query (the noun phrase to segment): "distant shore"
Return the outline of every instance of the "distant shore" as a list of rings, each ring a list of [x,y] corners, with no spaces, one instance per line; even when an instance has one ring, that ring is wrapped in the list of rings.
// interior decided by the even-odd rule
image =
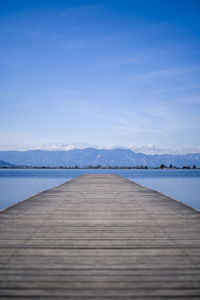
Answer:
[[[86,169],[116,169],[130,169],[145,169],[143,170],[152,169],[154,170],[159,169],[171,169],[169,170],[175,169],[173,170],[180,169],[178,170],[183,169],[193,170],[200,169],[200,168],[196,167],[196,165],[190,166],[186,166],[178,167],[170,165],[171,166],[166,166],[163,164],[158,167],[139,166],[96,166],[88,166],[84,167],[74,166],[59,166],[55,167],[49,166],[0,166],[0,169],[81,169],[79,170]]]

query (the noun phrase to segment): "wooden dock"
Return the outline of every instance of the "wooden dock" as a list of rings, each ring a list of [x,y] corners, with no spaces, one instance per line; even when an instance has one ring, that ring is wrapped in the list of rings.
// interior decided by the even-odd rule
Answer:
[[[0,213],[0,299],[121,299],[200,299],[200,213],[164,195],[141,186],[117,175],[99,174],[83,175],[57,187],[41,193],[5,210]]]

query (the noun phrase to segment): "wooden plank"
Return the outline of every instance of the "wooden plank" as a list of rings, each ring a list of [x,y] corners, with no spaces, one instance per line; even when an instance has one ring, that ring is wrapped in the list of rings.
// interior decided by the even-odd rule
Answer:
[[[41,193],[5,210],[0,213],[0,299],[126,299],[200,299],[200,216],[199,212],[164,195],[141,186],[118,175],[106,174],[91,174],[78,177],[62,185]]]

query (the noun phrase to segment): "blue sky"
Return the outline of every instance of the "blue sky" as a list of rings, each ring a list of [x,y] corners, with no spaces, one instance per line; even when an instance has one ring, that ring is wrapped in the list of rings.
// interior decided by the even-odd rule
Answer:
[[[94,146],[103,147],[112,147],[119,146],[142,150],[171,151],[187,149],[189,151],[200,151],[200,1],[191,0],[171,1],[160,0],[114,1],[49,1],[20,1],[0,0],[0,105],[1,109],[0,128],[0,149],[62,148]]]

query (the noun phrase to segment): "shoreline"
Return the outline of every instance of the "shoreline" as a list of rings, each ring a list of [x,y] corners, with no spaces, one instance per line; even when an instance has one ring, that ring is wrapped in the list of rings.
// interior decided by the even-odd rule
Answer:
[[[158,167],[154,167],[140,166],[141,167],[136,166],[132,167],[120,166],[112,166],[100,167],[96,166],[88,167],[67,167],[61,166],[57,167],[45,166],[36,166],[18,167],[19,166],[14,167],[10,167],[2,166],[4,167],[0,167],[0,171],[2,169],[56,169],[63,170],[61,169],[74,170],[91,170],[95,169],[104,170],[120,170],[124,169],[128,170],[132,169],[133,170],[173,170],[200,170],[200,167],[196,167],[194,168],[189,166],[177,167],[171,167],[173,168],[167,167],[162,168]]]

